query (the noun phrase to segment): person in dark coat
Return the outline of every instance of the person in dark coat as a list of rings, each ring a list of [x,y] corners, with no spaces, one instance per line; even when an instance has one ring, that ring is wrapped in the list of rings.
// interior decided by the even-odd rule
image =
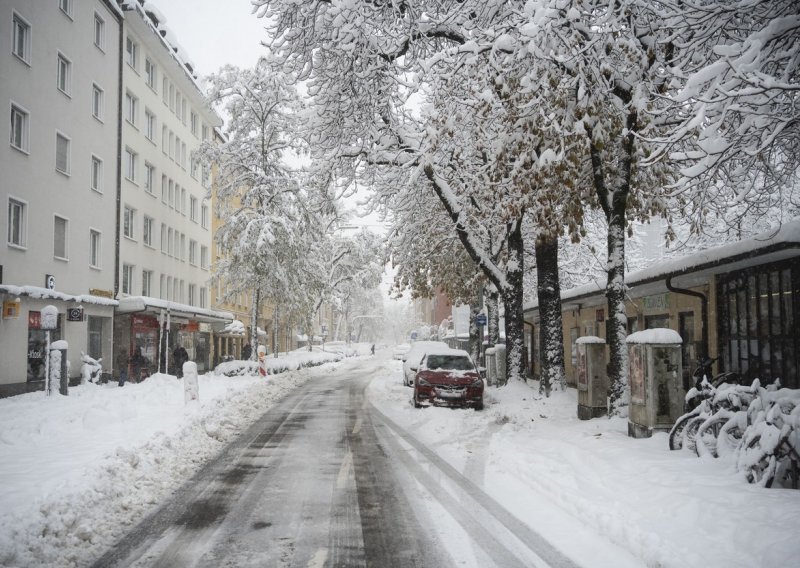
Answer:
[[[183,377],[183,372],[182,368],[184,363],[188,361],[189,359],[188,353],[184,347],[178,344],[173,352],[173,358],[176,369],[176,375],[179,379]]]
[[[128,378],[128,372],[129,358],[127,350],[122,349],[117,356],[117,367],[119,370],[119,379],[118,384],[121,388],[124,385]]]
[[[131,374],[130,379],[133,382],[140,382],[142,369],[147,365],[147,359],[142,354],[141,347],[137,346],[132,357],[130,359]]]
[[[242,360],[246,360],[244,361],[250,360],[252,353],[252,349],[249,343],[248,343],[243,346],[242,351]]]

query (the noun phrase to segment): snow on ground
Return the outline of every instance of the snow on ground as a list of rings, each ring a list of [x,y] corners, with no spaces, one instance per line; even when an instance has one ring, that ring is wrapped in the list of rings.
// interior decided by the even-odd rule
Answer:
[[[575,391],[560,392],[547,399],[540,398],[533,385],[515,384],[487,390],[487,406],[483,412],[437,408],[415,409],[409,404],[411,389],[401,385],[401,361],[389,360],[390,350],[384,351],[368,393],[371,401],[386,415],[403,426],[487,491],[510,511],[587,567],[605,566],[592,556],[592,541],[606,538],[629,552],[643,567],[795,567],[800,557],[800,491],[758,488],[747,484],[728,462],[697,458],[687,452],[669,452],[664,433],[645,440],[628,439],[624,420],[577,421]],[[334,367],[348,366],[350,359],[268,377],[206,375],[199,377],[199,404],[184,405],[183,382],[167,375],[156,375],[139,384],[72,387],[69,397],[32,393],[0,401],[0,566],[82,566],[88,564],[280,398],[309,380],[322,379]],[[371,347],[367,343],[358,350],[365,356]]]
[[[790,567],[800,565],[800,491],[785,489],[764,489],[748,484],[729,461],[698,458],[688,451],[670,452],[666,433],[658,433],[649,439],[629,439],[625,419],[577,420],[576,391],[556,392],[548,399],[537,394],[538,383],[513,383],[501,388],[487,388],[485,411],[438,408],[415,409],[410,403],[411,389],[402,385],[401,362],[388,360],[368,390],[374,406],[437,452],[509,510],[581,564],[591,568],[622,565],[594,557],[590,539],[595,535],[610,540],[640,560],[642,566],[668,568]]]

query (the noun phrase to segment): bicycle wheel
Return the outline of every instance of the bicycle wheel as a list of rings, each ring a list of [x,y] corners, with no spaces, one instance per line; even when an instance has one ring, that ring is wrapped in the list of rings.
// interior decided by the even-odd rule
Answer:
[[[739,410],[732,415],[721,427],[717,437],[717,443],[716,448],[718,457],[734,456],[741,446],[744,433],[747,426],[747,413],[743,410]]]
[[[761,446],[761,435],[756,435],[750,441],[748,445],[745,449],[746,460],[747,464],[745,474],[749,483],[756,484],[767,488],[771,487],[777,468],[778,462],[776,456],[764,450]]]
[[[695,437],[695,451],[699,457],[709,455],[714,458],[718,458],[718,437],[721,430],[730,418],[730,413],[727,411],[719,411],[709,418],[705,420],[698,426]]]
[[[697,454],[696,444],[697,444],[696,436],[697,438],[697,433],[701,425],[707,420],[708,416],[707,414],[700,414],[702,415],[695,416],[686,426],[683,433],[683,447]]]
[[[686,427],[690,420],[696,417],[697,413],[688,413],[678,418],[669,433],[669,446],[670,450],[680,450],[683,446],[683,434]]]

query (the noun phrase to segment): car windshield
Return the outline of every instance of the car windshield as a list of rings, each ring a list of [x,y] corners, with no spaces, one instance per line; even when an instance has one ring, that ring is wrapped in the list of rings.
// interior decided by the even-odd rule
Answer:
[[[459,355],[429,355],[426,362],[426,368],[433,370],[439,369],[448,370],[475,370],[471,360],[467,357]]]

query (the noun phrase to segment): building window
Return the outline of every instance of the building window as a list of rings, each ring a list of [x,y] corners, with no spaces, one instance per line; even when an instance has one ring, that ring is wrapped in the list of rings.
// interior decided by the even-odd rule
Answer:
[[[175,91],[174,87],[171,83],[169,86],[169,106],[170,110],[174,113],[175,109]]]
[[[153,247],[152,235],[153,233],[154,219],[144,214],[143,219],[143,241],[145,245]]]
[[[186,259],[186,239],[185,234],[181,233],[180,240],[180,245],[179,256],[181,261],[185,261]]]
[[[153,272],[149,270],[142,270],[142,296],[151,296],[152,286]]]
[[[168,154],[170,158],[174,160],[174,145],[175,137],[174,133],[171,131],[169,132],[168,145]]]
[[[99,120],[103,119],[103,114],[104,93],[102,89],[95,84],[92,88],[92,115]]]
[[[203,204],[201,208],[201,226],[204,228],[208,228],[209,216],[209,212],[207,204]]]
[[[155,116],[147,109],[145,111],[145,134],[147,138],[151,141],[155,142],[156,120]]]
[[[167,253],[167,248],[168,244],[167,237],[167,227],[163,222],[161,225],[161,252],[165,254]]]
[[[13,38],[12,53],[26,63],[30,63],[31,45],[31,26],[18,15],[14,13],[13,18]]]
[[[185,171],[186,167],[186,163],[187,147],[185,143],[181,143],[181,151],[180,164],[181,166]]]
[[[205,246],[201,246],[200,253],[200,263],[202,269],[208,269],[209,267],[208,248]]]
[[[92,156],[91,161],[91,170],[90,174],[91,184],[91,189],[101,193],[103,189],[103,163],[101,159],[95,156]]]
[[[126,205],[124,208],[123,225],[123,232],[124,236],[131,239],[135,239],[135,216],[136,210],[131,207]]]
[[[196,138],[198,135],[198,118],[197,114],[192,111],[190,114],[190,126],[191,132]]]
[[[151,164],[145,162],[145,168],[144,189],[149,193],[153,194],[153,187],[155,176],[155,167]]]
[[[130,295],[132,294],[132,287],[134,276],[134,266],[129,264],[123,264],[122,275],[122,293]]]
[[[57,88],[65,94],[69,95],[71,91],[71,63],[64,55],[59,53],[57,56]]]
[[[56,170],[65,174],[70,174],[70,140],[62,134],[58,133],[56,135]]]
[[[197,158],[193,155],[190,161],[190,174],[193,179],[197,180],[198,178],[199,163]]]
[[[90,267],[97,268],[101,268],[101,236],[100,232],[92,229],[89,230],[89,261]]]
[[[129,148],[126,148],[125,153],[125,161],[124,165],[125,171],[125,178],[133,182],[136,182],[136,173],[138,165],[138,155],[134,151]]]
[[[174,198],[175,190],[174,183],[172,179],[169,179],[168,188],[168,205],[170,208],[174,208]]]
[[[203,124],[201,129],[202,133],[202,140],[204,140],[204,141],[208,139],[208,132],[209,134],[208,126],[204,124]]]
[[[29,152],[29,114],[18,106],[12,104],[11,109],[11,121],[10,144],[17,149],[25,152]]]
[[[105,45],[105,22],[103,18],[95,12],[94,19],[94,45],[104,51]]]
[[[207,290],[205,287],[201,287],[200,290],[200,306],[198,307],[204,308],[208,307],[207,306]]]
[[[168,237],[167,254],[174,257],[174,246],[175,248],[174,239],[174,232],[172,228],[167,228]]]
[[[27,227],[26,210],[27,208],[25,203],[9,197],[8,208],[8,244],[17,247],[26,247],[26,235]]]
[[[162,80],[162,101],[165,105],[169,105],[168,104],[169,82],[167,77],[165,75]]]
[[[72,0],[59,0],[59,7],[63,13],[72,18]]]
[[[128,64],[130,66],[135,70],[137,69],[138,61],[138,45],[129,35],[126,39],[125,57]]]
[[[58,259],[67,260],[68,258],[68,223],[67,219],[56,215],[54,218],[54,257]]]
[[[190,196],[189,200],[190,205],[189,209],[190,213],[190,220],[197,222],[198,206],[198,201],[196,197]]]
[[[192,306],[195,306],[196,298],[196,285],[190,283],[188,286],[188,304]]]
[[[168,183],[168,179],[166,175],[162,174],[161,189],[161,199],[162,203],[167,204]]]
[[[157,79],[157,69],[154,63],[148,58],[146,58],[145,63],[145,67],[146,83],[152,90],[156,91]]]
[[[181,214],[185,216],[186,212],[186,202],[187,204],[186,198],[187,196],[185,188],[181,188],[180,199],[180,210]]]
[[[197,242],[190,239],[189,244],[189,264],[197,266]]]
[[[130,123],[135,126],[137,122],[138,110],[138,98],[131,93],[126,91],[125,100],[125,112],[126,120]]]

